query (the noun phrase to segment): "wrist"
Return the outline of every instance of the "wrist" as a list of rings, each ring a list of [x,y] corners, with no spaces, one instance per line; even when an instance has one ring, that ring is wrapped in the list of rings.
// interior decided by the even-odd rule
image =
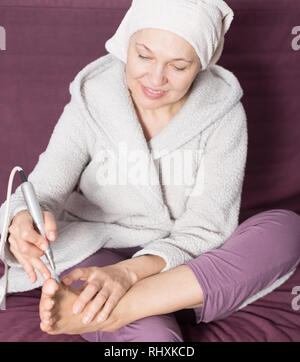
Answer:
[[[121,261],[123,262],[119,262],[118,264],[122,269],[123,271],[127,276],[131,283],[131,285],[133,285],[139,281],[139,280],[138,276],[133,268],[131,268],[129,264],[125,263],[125,261]]]
[[[148,255],[144,255],[125,260],[119,263],[123,265],[127,270],[132,279],[136,282],[152,275],[157,274],[167,265],[165,261],[161,256],[146,254]]]

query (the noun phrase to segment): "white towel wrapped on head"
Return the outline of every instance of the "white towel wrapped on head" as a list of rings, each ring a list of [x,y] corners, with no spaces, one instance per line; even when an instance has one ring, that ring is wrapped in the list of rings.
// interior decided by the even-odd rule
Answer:
[[[222,0],[133,0],[132,4],[122,21],[114,36],[107,41],[105,45],[107,51],[114,55],[125,63],[127,63],[127,55],[130,39],[133,34],[141,29],[150,28],[160,29],[172,32],[182,37],[192,45],[200,59],[203,71],[212,65],[217,63],[222,53],[224,45],[224,37],[231,25],[234,15],[232,9]]]

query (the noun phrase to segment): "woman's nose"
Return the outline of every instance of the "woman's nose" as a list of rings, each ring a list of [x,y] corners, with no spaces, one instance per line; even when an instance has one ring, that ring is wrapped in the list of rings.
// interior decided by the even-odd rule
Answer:
[[[166,82],[166,77],[164,73],[164,67],[160,65],[154,65],[150,73],[150,79],[152,86],[161,86],[165,84]]]

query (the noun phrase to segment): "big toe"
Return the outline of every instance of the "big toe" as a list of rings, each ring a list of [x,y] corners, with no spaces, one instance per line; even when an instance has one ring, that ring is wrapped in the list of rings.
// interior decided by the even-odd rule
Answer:
[[[42,288],[42,297],[50,298],[54,297],[56,293],[59,289],[59,286],[57,282],[53,279],[49,279],[47,280],[46,280]]]

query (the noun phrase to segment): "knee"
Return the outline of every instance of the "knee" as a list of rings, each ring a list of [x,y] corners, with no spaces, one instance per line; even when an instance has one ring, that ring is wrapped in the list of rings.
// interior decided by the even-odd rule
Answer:
[[[276,248],[282,248],[282,252],[292,255],[300,257],[300,216],[296,213],[290,210],[280,209],[273,209],[262,212],[258,214],[253,217],[251,222],[252,226],[257,226],[261,227],[265,231],[265,235],[269,236],[265,239],[269,239],[274,246],[276,243]]]
[[[271,210],[264,211],[259,214],[258,215],[262,214],[271,216],[280,220],[284,218],[289,220],[293,220],[295,222],[299,223],[299,220],[300,216],[295,212],[291,210],[285,209],[269,209]]]
[[[300,215],[290,210],[280,209],[276,209],[272,210],[269,210],[262,213],[266,218],[266,223],[271,223],[275,226],[277,226],[282,229],[299,238],[300,234]]]

